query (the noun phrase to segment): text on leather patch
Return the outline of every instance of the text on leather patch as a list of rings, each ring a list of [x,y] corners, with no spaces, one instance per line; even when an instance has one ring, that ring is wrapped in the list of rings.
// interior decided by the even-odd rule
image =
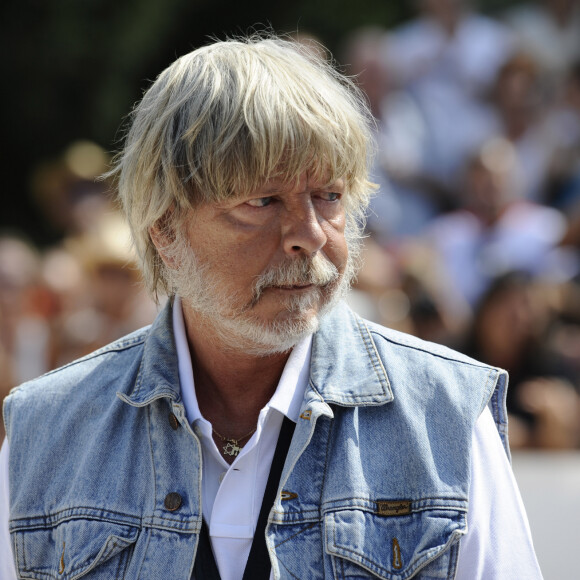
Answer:
[[[378,515],[383,516],[398,516],[407,515],[411,513],[411,501],[405,500],[377,500],[377,511]]]

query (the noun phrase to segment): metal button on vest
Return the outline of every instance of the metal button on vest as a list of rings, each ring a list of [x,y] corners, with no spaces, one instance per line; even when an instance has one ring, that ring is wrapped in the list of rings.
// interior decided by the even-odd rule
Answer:
[[[176,416],[176,415],[171,412],[170,412],[168,416],[169,422],[173,430],[177,430],[179,426],[179,422]]]
[[[170,492],[166,497],[164,501],[165,508],[170,511],[175,511],[181,507],[183,500],[180,494],[175,492]]]

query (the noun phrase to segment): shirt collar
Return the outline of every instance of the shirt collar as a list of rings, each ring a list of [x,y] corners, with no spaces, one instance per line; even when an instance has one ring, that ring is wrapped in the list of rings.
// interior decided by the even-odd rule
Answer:
[[[318,402],[326,415],[332,416],[332,411],[328,405],[334,403],[342,406],[379,405],[393,401],[393,395],[386,369],[391,358],[389,344],[393,341],[385,336],[384,346],[380,357],[372,333],[384,334],[386,330],[366,323],[352,312],[345,303],[341,303],[325,316],[318,331],[312,338],[306,339],[311,347],[305,352],[296,346],[291,356],[298,356],[302,351],[303,363],[299,367],[306,370],[299,373],[301,383],[290,397],[289,413],[294,409],[294,402],[302,399],[303,387],[307,386],[304,396],[304,405],[314,405]],[[142,358],[132,391],[126,394],[118,393],[119,397],[129,404],[140,407],[164,396],[178,403],[187,391],[194,396],[193,376],[189,353],[184,325],[182,331],[182,343],[186,348],[181,348],[185,362],[179,365],[176,346],[171,300],[152,325],[144,340]],[[126,338],[118,348],[125,348],[143,341],[143,333],[137,333]],[[398,334],[395,342],[407,344],[411,339]],[[416,342],[411,341],[410,347],[417,348]],[[180,374],[179,367],[188,369]],[[185,385],[180,393],[180,382]],[[395,356],[392,364],[398,364]],[[191,378],[188,386],[188,377],[191,372]]]
[[[312,336],[308,336],[297,344],[290,354],[275,392],[266,407],[275,409],[297,423],[300,409],[308,383],[312,342]],[[176,296],[173,305],[173,330],[177,354],[180,385],[187,418],[190,423],[203,419],[197,402],[191,357],[188,344],[180,297]]]

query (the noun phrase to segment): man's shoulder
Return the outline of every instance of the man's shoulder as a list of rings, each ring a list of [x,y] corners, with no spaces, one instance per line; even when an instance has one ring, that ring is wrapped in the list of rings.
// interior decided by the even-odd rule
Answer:
[[[492,368],[488,364],[481,362],[447,346],[441,344],[428,341],[409,334],[386,327],[374,322],[361,318],[361,322],[365,325],[370,333],[373,337],[377,345],[384,344],[385,348],[411,350],[420,354],[424,354],[426,358],[437,358],[461,365],[468,365],[476,368],[487,369]]]
[[[140,361],[145,340],[149,333],[151,326],[146,326],[127,335],[80,358],[15,387],[8,396],[7,400],[26,400],[39,397],[47,399],[56,395],[60,397],[75,389],[84,388],[88,382],[97,384],[101,387],[118,381],[119,376],[126,373],[129,368]]]
[[[328,400],[346,402],[352,398],[351,391],[359,398],[362,392],[370,401],[385,402],[391,398],[408,401],[412,405],[423,405],[426,401],[443,398],[461,407],[475,408],[477,416],[492,397],[497,423],[504,423],[503,401],[507,384],[507,373],[503,370],[478,361],[443,345],[432,343],[361,318],[345,304],[340,304],[325,321],[313,346],[313,358],[311,372],[314,383],[319,390],[326,393]]]
[[[384,364],[394,389],[396,384],[405,384],[407,391],[415,389],[419,399],[425,394],[426,384],[438,385],[438,393],[442,389],[456,400],[473,398],[487,401],[498,388],[497,395],[501,400],[505,395],[508,379],[507,371],[477,360],[446,346],[420,339],[414,336],[381,326],[375,323],[363,320],[372,338],[379,357]]]
[[[372,346],[377,349],[380,357],[384,360],[399,355],[408,356],[412,352],[428,361],[436,358],[440,360],[481,369],[488,369],[493,368],[488,365],[441,344],[427,341],[406,333],[389,328],[361,317],[347,305],[343,303],[336,308],[328,322],[330,328],[327,334],[337,340],[341,340],[340,335],[344,333],[353,333],[364,338],[370,338]],[[365,343],[366,350],[371,346]]]
[[[345,405],[385,405],[394,401],[393,407],[412,409],[415,416],[439,414],[449,418],[464,417],[474,423],[484,409],[489,404],[502,438],[506,443],[505,431],[506,417],[504,403],[508,374],[503,370],[478,361],[445,346],[423,340],[363,319],[351,310],[345,303],[337,307],[324,322],[313,344],[311,364],[311,380],[313,386],[327,402]]]

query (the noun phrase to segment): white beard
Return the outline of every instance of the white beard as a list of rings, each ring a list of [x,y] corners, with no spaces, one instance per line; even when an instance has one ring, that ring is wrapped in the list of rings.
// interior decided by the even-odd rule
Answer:
[[[216,333],[223,348],[240,351],[256,356],[265,356],[289,351],[304,338],[316,332],[323,316],[333,308],[348,291],[355,270],[350,251],[345,272],[341,275],[335,265],[319,252],[312,258],[296,258],[287,261],[280,266],[274,267],[257,276],[253,289],[253,298],[248,304],[239,293],[225,288],[213,274],[208,266],[199,264],[192,249],[183,242],[178,242],[179,247],[175,257],[179,267],[175,269],[167,269],[169,279],[182,301],[209,322]],[[287,286],[314,284],[310,291],[281,298],[282,314],[278,320],[265,321],[257,318],[251,311],[261,298],[263,291],[272,286]]]

